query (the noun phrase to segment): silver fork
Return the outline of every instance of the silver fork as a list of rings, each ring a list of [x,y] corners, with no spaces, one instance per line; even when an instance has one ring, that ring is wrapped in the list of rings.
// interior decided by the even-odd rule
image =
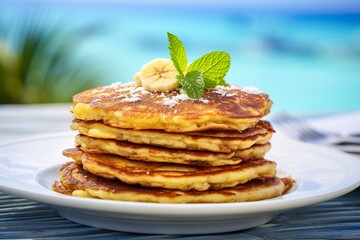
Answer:
[[[314,129],[310,127],[306,121],[298,118],[294,116],[289,113],[283,113],[274,117],[273,122],[283,129],[283,131],[287,133],[291,136],[305,142],[309,142],[328,145],[337,145],[341,146],[343,144],[351,144],[356,145],[360,144],[360,136],[356,136],[347,134],[340,134],[324,132],[319,131]],[[358,151],[360,151],[360,146],[357,145]]]

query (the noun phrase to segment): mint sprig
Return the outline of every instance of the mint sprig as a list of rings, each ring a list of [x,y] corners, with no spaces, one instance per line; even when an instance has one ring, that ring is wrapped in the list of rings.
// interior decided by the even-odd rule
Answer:
[[[182,42],[174,35],[168,32],[168,36],[170,55],[172,61],[179,74],[177,79],[185,92],[190,98],[199,99],[204,95],[206,89],[215,87],[218,85],[227,85],[224,78],[230,67],[230,62],[231,60],[229,54],[223,51],[215,51],[204,55],[200,58],[196,60],[187,68],[187,62],[188,64],[185,47]]]

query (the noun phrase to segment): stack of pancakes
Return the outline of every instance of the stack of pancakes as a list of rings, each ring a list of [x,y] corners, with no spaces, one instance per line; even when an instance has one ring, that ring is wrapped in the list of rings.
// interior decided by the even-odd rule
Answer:
[[[69,195],[126,201],[173,203],[208,203],[252,201],[277,197],[289,190],[293,183],[292,179],[286,178],[280,179],[276,177],[276,163],[263,158],[270,148],[269,141],[274,131],[270,123],[261,119],[270,111],[272,103],[268,96],[254,88],[244,88],[232,86],[209,89],[200,100],[190,99],[178,89],[160,93],[147,91],[131,83],[124,84],[119,83],[88,90],[74,96],[72,112],[75,118],[70,128],[79,132],[75,139],[76,148],[68,149],[63,152],[64,155],[75,160],[64,165],[60,170],[61,180],[54,183],[53,187],[55,191]]]

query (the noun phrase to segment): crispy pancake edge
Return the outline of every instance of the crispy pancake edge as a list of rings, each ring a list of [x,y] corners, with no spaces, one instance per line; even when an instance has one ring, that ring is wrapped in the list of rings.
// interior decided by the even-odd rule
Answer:
[[[224,153],[204,151],[196,151],[180,149],[171,149],[147,145],[136,144],[127,142],[105,139],[99,139],[90,137],[83,135],[77,135],[75,139],[76,145],[85,151],[95,153],[113,154],[129,158],[135,160],[157,162],[169,162],[182,164],[201,165],[209,165],[214,166],[234,164],[238,163],[242,160],[234,157],[235,151],[228,153]],[[240,144],[247,149],[256,143],[263,144],[268,142],[271,138],[271,134],[269,134],[253,136],[252,139],[237,141]]]
[[[207,167],[193,166],[165,163],[159,163],[135,161],[111,155],[91,154],[83,152],[77,149],[72,149],[63,154],[74,159],[77,163],[82,164],[84,169],[95,175],[111,179],[118,179],[129,184],[138,184],[149,187],[160,187],[170,189],[177,189],[185,191],[193,189],[200,191],[206,190],[210,188],[214,189],[218,189],[226,187],[231,187],[248,181],[255,178],[264,177],[274,177],[276,174],[276,163],[268,160],[259,160],[247,161],[243,163],[235,165],[218,167]]]
[[[127,141],[138,144],[146,144],[169,148],[193,150],[199,150],[217,152],[226,152],[228,153],[234,150],[248,147],[252,143],[244,144],[238,144],[245,139],[252,138],[257,135],[273,133],[274,131],[270,123],[266,121],[259,121],[253,128],[247,129],[241,132],[235,131],[209,131],[186,133],[175,133],[177,134],[156,130],[137,130],[117,128],[109,126],[98,121],[83,121],[78,119],[74,119],[71,125],[71,130],[77,130],[80,134],[96,138],[101,138],[122,141]]]
[[[68,192],[72,192],[77,191],[76,196],[82,196],[81,192],[84,192],[84,197],[92,196],[90,197],[98,198],[121,201],[146,202],[163,203],[217,203],[234,202],[255,201],[278,197],[285,193],[286,189],[292,188],[288,184],[293,184],[293,179],[284,178],[286,179],[273,178],[255,179],[245,184],[242,184],[235,187],[219,190],[212,190],[203,192],[193,191],[184,192],[182,191],[157,188],[149,188],[125,184],[118,181],[103,179],[95,176],[87,172],[74,162],[70,162],[63,166],[60,173],[62,181],[57,183],[59,186],[61,183]],[[56,191],[62,189],[54,184],[53,189]],[[67,194],[60,191],[57,192]]]

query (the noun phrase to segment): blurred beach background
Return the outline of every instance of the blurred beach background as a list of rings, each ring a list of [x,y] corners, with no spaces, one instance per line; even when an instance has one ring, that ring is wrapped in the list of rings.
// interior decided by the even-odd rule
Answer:
[[[255,0],[247,3],[227,0],[219,1],[142,1],[138,0],[130,1],[84,1],[80,0],[48,1],[35,0],[25,1],[0,0],[0,104],[70,102],[72,95],[85,89],[117,82],[129,82],[143,64],[157,57],[169,57],[168,53],[166,32],[168,31],[178,36],[186,47],[189,60],[193,61],[203,54],[216,50],[223,50],[229,52],[232,58],[231,67],[226,78],[228,83],[245,86],[256,86],[269,94],[274,103],[273,111],[288,111],[302,113],[323,113],[360,110],[360,1],[275,1]]]

